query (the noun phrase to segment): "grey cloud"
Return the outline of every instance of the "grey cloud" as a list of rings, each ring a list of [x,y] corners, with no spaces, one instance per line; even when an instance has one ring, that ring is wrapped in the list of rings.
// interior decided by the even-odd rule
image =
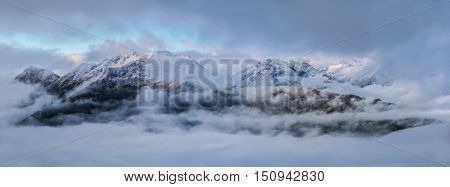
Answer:
[[[449,162],[448,138],[449,126],[445,124],[439,124],[402,131],[382,138],[382,140],[427,158],[423,159],[405,152],[397,150],[377,142],[353,137],[336,137],[332,136],[297,138],[282,134],[276,137],[264,135],[253,135],[245,133],[230,134],[210,130],[206,128],[189,131],[170,131],[155,134],[144,132],[142,126],[133,121],[120,124],[109,124],[118,126],[74,142],[58,149],[43,153],[15,164],[15,166],[176,166],[440,166],[431,160]],[[39,128],[26,127],[18,128],[2,128],[0,132],[0,150],[4,153],[0,157],[0,163],[8,163],[29,154],[32,154],[78,137],[110,127],[102,124],[87,123],[83,125],[52,128],[43,127]],[[154,120],[141,123],[146,124],[155,123]],[[160,120],[165,117],[159,116],[156,121]]]
[[[0,65],[2,77],[15,77],[17,74],[19,72],[25,68],[32,65],[42,68],[46,68],[54,70],[66,71],[74,67],[73,61],[64,55],[57,52],[57,50],[28,49],[24,48],[20,48],[8,45],[0,45],[0,56],[2,57],[0,61]]]
[[[114,32],[120,32],[133,27],[140,27],[148,21],[155,22],[170,28],[183,27],[191,27],[198,28],[202,39],[207,40],[224,39],[225,46],[234,47],[243,47],[270,51],[268,52],[299,53],[338,40],[357,32],[363,31],[442,1],[392,1],[388,0],[367,2],[354,0],[340,1],[227,1],[220,2],[206,1],[129,1],[125,2],[83,1],[76,2],[47,0],[47,1],[34,2],[14,1],[15,4],[30,8],[38,12],[79,28],[88,30],[92,27],[99,28],[105,28]],[[418,16],[410,18],[381,30],[354,39],[336,47],[331,51],[364,52],[380,47],[386,47],[399,44],[414,38],[419,33],[427,30],[444,29],[449,29],[450,24],[446,21],[450,15],[447,7],[443,6],[430,11]],[[36,21],[36,16],[24,13],[20,13],[2,4],[3,27],[18,32],[29,32],[33,29],[42,29],[59,30],[53,26]],[[17,24],[18,20],[28,24]],[[40,27],[36,28],[39,23]]]
[[[91,45],[88,51],[84,54],[85,58],[84,61],[97,63],[102,60],[106,58],[110,58],[115,55],[122,54],[126,54],[134,52],[140,53],[140,54],[144,53],[148,53],[152,51],[159,50],[165,50],[171,46],[150,32],[147,31],[143,33],[138,37],[136,41],[130,40],[131,39],[116,41],[111,41],[113,42],[106,41],[101,44],[97,45]]]

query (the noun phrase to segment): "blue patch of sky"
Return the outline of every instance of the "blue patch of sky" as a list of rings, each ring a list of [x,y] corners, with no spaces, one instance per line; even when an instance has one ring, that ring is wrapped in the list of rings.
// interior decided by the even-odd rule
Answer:
[[[0,44],[9,45],[20,48],[34,48],[48,50],[56,50],[63,53],[85,52],[93,45],[99,45],[106,42],[100,38],[116,41],[126,40],[137,41],[145,32],[149,32],[166,43],[171,51],[176,51],[191,50],[193,46],[217,45],[222,41],[219,39],[213,41],[202,38],[198,29],[188,24],[174,25],[164,25],[150,22],[133,24],[127,28],[120,31],[116,31],[108,29],[98,28],[92,28],[86,33],[75,32],[73,31],[49,33],[38,32],[16,33],[0,31]],[[102,38],[95,37],[87,33],[90,33],[91,33]]]

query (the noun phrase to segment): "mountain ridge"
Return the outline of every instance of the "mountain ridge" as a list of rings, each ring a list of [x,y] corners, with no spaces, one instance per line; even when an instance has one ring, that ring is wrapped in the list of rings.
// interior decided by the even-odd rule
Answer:
[[[122,55],[107,59],[98,64],[82,64],[64,75],[59,76],[48,70],[32,67],[27,68],[14,79],[27,84],[41,85],[49,94],[57,96],[58,101],[45,105],[39,110],[20,120],[16,125],[35,125],[58,126],[66,124],[79,124],[85,122],[98,122],[121,121],[138,114],[147,106],[158,107],[155,112],[170,115],[175,115],[192,111],[207,111],[213,114],[225,114],[236,111],[243,110],[257,111],[269,115],[295,115],[310,114],[321,115],[336,114],[348,112],[356,113],[361,112],[379,112],[391,110],[396,107],[394,103],[385,102],[380,99],[363,97],[357,95],[335,93],[308,87],[301,84],[304,78],[319,77],[326,81],[340,82],[328,75],[332,70],[315,68],[306,61],[289,61],[270,59],[258,62],[244,71],[241,81],[249,81],[249,84],[219,89],[201,84],[203,78],[191,67],[196,67],[198,71],[204,71],[203,66],[187,55],[178,55],[167,51],[163,51],[147,56],[143,56],[135,54]],[[436,121],[431,119],[413,117],[397,119],[343,119],[332,121],[302,122],[276,127],[275,132],[285,131],[296,137],[301,137],[310,132],[319,132],[319,134],[344,134],[349,133],[366,136],[377,136],[404,129],[431,124]],[[195,121],[185,120],[187,129],[199,124]],[[267,84],[258,85],[253,83],[264,79],[268,80]],[[343,70],[341,66],[335,70],[336,74]],[[347,79],[343,82],[349,82],[353,79]]]
[[[256,63],[245,68],[241,73],[240,86],[259,86],[263,85],[270,86],[285,86],[300,85],[305,80],[309,78],[319,78],[324,84],[337,83],[348,83],[355,86],[364,87],[376,84],[385,85],[389,85],[390,81],[388,78],[377,71],[378,68],[374,67],[373,63],[355,60],[351,62],[345,61],[341,63],[328,65],[324,68],[316,67],[310,64],[308,60],[296,60],[292,59],[286,60],[269,58],[263,61],[259,61]]]
[[[326,70],[316,68],[305,61],[292,60],[288,61],[269,59],[259,62],[244,71],[242,80],[254,81],[258,79],[269,78],[271,83],[258,88],[254,83],[228,89],[221,89],[211,88],[198,83],[202,81],[201,77],[195,77],[196,71],[190,72],[192,67],[200,68],[199,63],[187,55],[179,55],[165,51],[146,56],[135,54],[121,55],[104,60],[99,64],[83,64],[62,76],[58,76],[44,69],[28,68],[22,73],[16,77],[16,80],[29,84],[38,84],[45,88],[50,94],[58,96],[64,102],[74,103],[86,100],[90,100],[99,105],[106,102],[119,102],[136,100],[145,87],[157,92],[161,92],[165,101],[162,105],[167,111],[178,112],[187,111],[191,109],[201,109],[219,111],[225,108],[244,106],[274,113],[305,113],[309,112],[328,113],[352,111],[363,111],[367,108],[376,108],[376,110],[387,110],[394,105],[377,99],[366,98],[350,94],[341,94],[329,92],[307,87],[301,84],[303,78],[323,76]],[[187,100],[183,98],[183,94],[189,96]],[[172,74],[175,70],[179,73]],[[292,76],[300,79],[292,79]],[[175,61],[182,63],[173,63]]]

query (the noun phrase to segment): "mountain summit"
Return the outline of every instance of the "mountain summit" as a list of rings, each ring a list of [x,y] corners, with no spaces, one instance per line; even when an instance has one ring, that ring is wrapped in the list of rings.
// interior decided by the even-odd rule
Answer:
[[[27,68],[21,73],[15,79],[25,83],[32,84],[40,84],[46,87],[48,86],[60,78],[60,77],[51,71],[49,70],[37,68],[33,66],[31,66]]]

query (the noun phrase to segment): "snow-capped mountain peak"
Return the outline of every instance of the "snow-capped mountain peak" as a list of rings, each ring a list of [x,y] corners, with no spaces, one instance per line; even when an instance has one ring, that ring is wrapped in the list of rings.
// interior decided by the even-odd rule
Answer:
[[[111,59],[107,59],[106,63],[102,63],[103,67],[111,68],[115,68],[122,67],[129,65],[130,63],[141,62],[146,60],[146,56],[139,55],[136,53],[131,53],[133,54],[125,55],[120,55],[115,57]]]
[[[37,84],[48,85],[59,78],[61,78],[60,77],[51,71],[49,70],[38,68],[33,66],[29,66],[31,67],[26,68],[23,72],[16,77],[16,80],[31,84]]]

